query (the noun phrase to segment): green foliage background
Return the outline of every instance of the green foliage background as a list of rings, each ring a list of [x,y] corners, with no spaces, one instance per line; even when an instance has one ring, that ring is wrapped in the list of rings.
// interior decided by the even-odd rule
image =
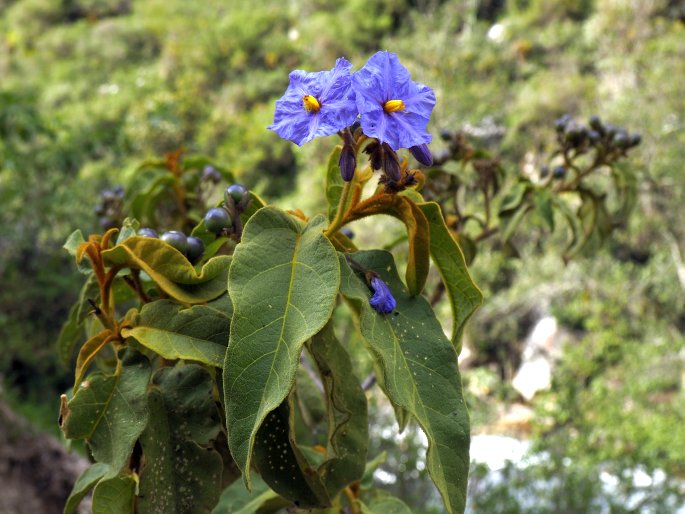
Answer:
[[[81,281],[60,246],[73,228],[98,231],[94,197],[104,188],[128,183],[139,161],[179,149],[207,154],[259,193],[284,206],[297,205],[307,213],[323,209],[325,198],[305,193],[322,185],[329,144],[323,140],[299,149],[265,130],[291,69],[326,70],[343,54],[359,68],[374,51],[385,48],[398,53],[416,79],[435,88],[438,104],[429,128],[436,136],[441,128],[487,132],[492,125],[506,128],[504,136],[477,139],[500,157],[507,173],[536,166],[553,141],[551,122],[565,112],[585,117],[593,113],[643,134],[643,143],[625,165],[635,167],[641,178],[633,217],[603,250],[565,265],[560,257],[564,234],[548,236],[541,224],[531,224],[516,237],[521,257],[515,260],[499,252],[482,251],[472,268],[487,302],[466,330],[479,367],[464,373],[475,431],[496,421],[497,406],[516,398],[509,384],[527,321],[541,310],[553,313],[574,336],[564,353],[551,391],[536,399],[536,440],[541,448],[570,457],[590,480],[602,470],[663,469],[673,478],[684,474],[683,383],[684,278],[682,207],[685,196],[685,104],[681,99],[685,68],[685,12],[677,0],[514,0],[504,1],[370,0],[217,1],[187,2],[176,0],[1,0],[0,5],[0,187],[0,338],[0,376],[11,397],[41,426],[54,425],[57,393],[68,386],[67,370],[59,367],[53,343]],[[418,505],[431,504],[402,477],[399,483]],[[590,503],[569,507],[565,512],[586,512]],[[542,472],[558,474],[561,465]]]

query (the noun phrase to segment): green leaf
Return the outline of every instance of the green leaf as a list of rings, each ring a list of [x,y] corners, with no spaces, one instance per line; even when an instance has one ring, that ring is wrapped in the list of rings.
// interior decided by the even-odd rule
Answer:
[[[145,271],[160,288],[171,297],[181,302],[190,304],[203,303],[213,299],[224,293],[230,258],[229,256],[219,256],[211,259],[203,266],[199,275],[182,253],[159,239],[135,236],[127,239],[122,243],[102,253],[106,265],[113,266],[135,268]]]
[[[173,360],[180,359],[200,362],[209,366],[222,367],[223,365],[230,328],[230,318],[232,310],[228,296],[219,308],[211,304],[201,305],[185,308],[170,300],[160,300],[144,305],[134,328],[121,330],[124,337],[133,337],[141,344],[167,359]]]
[[[128,238],[136,235],[140,227],[140,223],[134,218],[126,218],[123,222],[122,226],[118,233],[116,244],[120,244],[121,243]]]
[[[328,444],[325,460],[318,470],[330,497],[334,497],[342,488],[361,478],[364,472],[368,447],[368,421],[366,396],[355,374],[348,354],[337,339],[331,321],[318,334],[313,337],[308,347],[317,364],[324,388],[327,402],[328,424]]]
[[[381,496],[373,500],[367,505],[363,502],[359,500],[359,506],[360,504],[362,514],[412,514],[411,509],[403,502],[398,498],[390,496]]]
[[[523,201],[526,193],[530,189],[531,185],[529,181],[525,180],[516,183],[507,193],[503,198],[499,210],[500,216],[510,213],[519,208]]]
[[[264,514],[277,511],[284,507],[291,505],[291,503],[281,498],[278,494],[271,490],[265,482],[256,474],[252,479],[252,493],[245,488],[243,481],[237,480],[224,490],[217,505],[212,512],[212,514]]]
[[[110,479],[102,480],[96,485],[93,492],[92,505],[92,514],[134,514],[135,487],[136,483],[132,476],[127,476],[121,475]]]
[[[459,355],[461,348],[461,340],[464,327],[469,318],[482,303],[483,297],[470,275],[462,252],[445,223],[439,205],[433,201],[419,206],[428,221],[430,229],[430,253],[445,286],[452,312],[452,343]]]
[[[428,438],[427,468],[450,514],[462,513],[465,508],[467,479],[469,466],[469,419],[461,388],[461,380],[457,364],[457,356],[453,346],[445,336],[430,306],[424,298],[410,296],[404,291],[390,254],[381,251],[357,252],[352,257],[364,267],[374,271],[387,282],[398,304],[393,315],[382,315],[369,306],[369,289],[341,257],[342,282],[341,291],[359,313],[361,333],[384,378],[382,385],[386,393],[393,402],[405,409],[417,420]]]
[[[344,184],[340,171],[339,162],[342,146],[337,144],[330,155],[327,166],[326,183],[326,187],[325,191],[328,204],[328,220],[331,221],[335,218],[337,211]]]
[[[500,213],[499,217],[500,229],[500,236],[503,243],[506,243],[511,237],[525,216],[530,210],[532,206],[528,204],[521,204],[517,209],[504,213]]]
[[[77,229],[69,235],[63,247],[72,257],[76,258],[77,249],[80,244],[86,242],[80,229]],[[80,273],[87,275],[92,274],[92,269],[89,261],[86,259],[77,263],[77,267]]]
[[[114,375],[108,375],[98,372],[90,375],[68,403],[63,397],[60,415],[62,431],[68,439],[86,439],[95,460],[109,464],[111,468],[108,478],[115,476],[127,463],[135,442],[147,424],[148,418],[145,394],[150,375],[150,366],[146,358],[137,352],[130,350],[120,352],[121,361]]]
[[[148,397],[150,421],[140,440],[145,458],[145,464],[141,473],[139,508],[141,514],[165,514],[169,513],[184,514],[205,513],[210,511],[218,501],[221,485],[223,462],[218,452],[205,448],[220,432],[220,415],[212,396],[213,381],[208,372],[200,365],[179,363],[173,368],[164,368],[155,373]]]
[[[107,464],[101,463],[95,463],[84,471],[79,477],[74,485],[65,505],[63,514],[73,514],[82,500],[86,495],[108,472],[110,468]]]
[[[373,480],[373,476],[375,472],[387,459],[387,452],[383,451],[378,455],[370,461],[366,463],[364,472],[363,476],[361,480],[361,487],[365,489],[371,489],[374,485]]]
[[[337,255],[331,243],[322,233],[325,222],[324,217],[316,217],[305,225],[273,207],[265,207],[256,212],[247,224],[241,242],[236,248],[229,274],[228,289],[234,308],[229,345],[225,361],[223,374],[226,414],[231,452],[249,487],[249,472],[252,448],[257,430],[268,413],[280,405],[292,387],[303,343],[323,327],[332,314],[340,282],[340,273]]]
[[[548,226],[551,231],[553,231],[555,226],[554,219],[554,212],[552,206],[552,200],[550,192],[548,189],[539,189],[535,191],[533,198],[536,212]]]
[[[320,508],[329,506],[331,501],[324,484],[314,466],[317,456],[298,446],[295,436],[295,411],[292,393],[279,407],[268,414],[256,435],[253,453],[253,462],[265,482],[275,491],[301,508]]]

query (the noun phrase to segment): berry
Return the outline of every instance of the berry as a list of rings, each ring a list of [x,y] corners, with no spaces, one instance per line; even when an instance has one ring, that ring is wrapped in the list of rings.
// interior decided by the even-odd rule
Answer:
[[[620,131],[614,135],[612,141],[618,148],[624,149],[630,147],[630,140],[627,133],[622,131]]]
[[[184,254],[186,253],[188,246],[187,238],[186,235],[179,231],[168,231],[161,235],[160,239],[176,249],[180,252]]]
[[[449,130],[445,129],[441,129],[440,132],[440,138],[444,141],[448,142],[452,140],[453,136],[451,132]]]
[[[222,178],[220,173],[211,165],[208,165],[204,167],[202,174],[202,180],[214,183],[218,183]]]
[[[540,170],[540,177],[543,178],[547,177],[549,174],[549,170],[550,172],[549,166],[545,165],[543,165]]]
[[[231,227],[233,223],[230,214],[223,208],[218,207],[208,210],[204,218],[205,228],[210,232],[216,235],[220,234],[223,230]]]
[[[138,230],[138,236],[146,237],[151,238],[158,238],[158,234],[154,229],[146,227],[143,227]]]
[[[553,170],[553,177],[556,179],[563,179],[566,173],[566,168],[563,166],[556,166]]]
[[[641,143],[642,139],[641,135],[639,133],[635,133],[630,135],[630,146],[632,147],[637,146]]]
[[[249,195],[248,191],[246,187],[240,184],[233,184],[228,186],[225,192],[224,198],[227,205],[230,205],[229,197],[237,204],[241,202],[247,193]]]
[[[587,135],[587,131],[585,127],[576,123],[572,122],[566,125],[565,132],[565,141],[573,146],[578,146],[583,143]]]
[[[590,139],[591,143],[596,144],[601,140],[601,136],[599,132],[595,130],[590,130],[588,133],[589,141]]]
[[[601,120],[598,115],[594,115],[590,117],[589,122],[590,127],[600,134],[600,135],[604,133],[605,128]]]
[[[570,115],[566,114],[556,120],[555,121],[555,128],[559,133],[564,132],[567,126],[572,119]]]
[[[198,238],[190,235],[187,239],[187,246],[186,255],[191,264],[194,264],[200,260],[204,252],[205,248],[204,244],[202,240]]]

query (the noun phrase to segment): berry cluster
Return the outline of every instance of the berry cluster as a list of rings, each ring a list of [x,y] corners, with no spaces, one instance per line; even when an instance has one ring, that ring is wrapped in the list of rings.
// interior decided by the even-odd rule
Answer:
[[[158,238],[170,245],[185,255],[188,260],[191,264],[195,264],[200,261],[205,251],[205,247],[202,240],[193,236],[186,236],[183,232],[177,231],[168,231],[159,236],[156,230],[146,227],[144,227],[138,230],[138,235],[143,237]]]
[[[625,128],[604,122],[596,115],[591,116],[587,125],[578,122],[567,114],[555,121],[555,126],[560,144],[566,149],[573,149],[580,152],[593,148],[606,153],[618,152],[622,153],[631,148],[638,146],[641,142],[641,135],[637,133],[631,133]]]
[[[250,193],[243,185],[234,184],[227,187],[224,194],[224,201],[221,207],[212,208],[205,214],[204,222],[206,230],[218,236],[236,234],[240,229],[240,214],[250,203]],[[159,238],[185,255],[191,264],[195,264],[200,261],[205,251],[204,242],[200,238],[193,236],[187,236],[182,232],[176,230],[164,232],[160,237],[153,228],[143,227],[138,230],[138,235],[144,237]]]
[[[102,229],[106,231],[112,228],[120,227],[123,221],[124,190],[122,186],[117,186],[112,189],[107,189],[101,192],[99,201],[94,210],[99,219],[99,223]]]

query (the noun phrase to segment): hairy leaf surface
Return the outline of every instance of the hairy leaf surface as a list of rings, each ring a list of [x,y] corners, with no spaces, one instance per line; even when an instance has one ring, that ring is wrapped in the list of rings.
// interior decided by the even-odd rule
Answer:
[[[223,365],[230,328],[230,320],[232,309],[229,298],[225,295],[225,300],[204,305],[198,305],[185,309],[170,300],[160,300],[143,305],[137,325],[131,329],[124,329],[121,333],[126,337],[133,337],[141,344],[167,359],[181,359],[200,362],[215,367],[222,367]]]
[[[108,478],[116,475],[127,463],[135,442],[143,431],[148,421],[148,414],[145,394],[150,375],[150,366],[148,360],[137,352],[128,350],[121,353],[121,365],[113,375],[107,375],[101,372],[91,374],[69,402],[63,401],[61,412],[61,428],[68,439],[86,439],[95,460],[111,465],[111,469]]]
[[[156,373],[148,397],[150,421],[140,440],[146,461],[141,474],[139,509],[140,514],[197,514],[209,512],[218,500],[221,486],[222,460],[218,452],[205,448],[217,435],[220,429],[220,416],[212,397],[213,382],[208,372],[197,364],[180,364],[173,368],[163,368]]]
[[[430,229],[430,250],[431,256],[440,274],[449,299],[452,312],[452,343],[459,354],[461,350],[461,338],[465,324],[470,317],[481,304],[483,298],[482,294],[471,278],[462,252],[445,223],[439,205],[433,201],[419,206],[427,218]]]
[[[427,468],[442,497],[450,514],[463,513],[465,506],[467,477],[469,466],[469,423],[467,409],[463,398],[456,354],[454,348],[443,332],[430,306],[424,298],[410,296],[399,280],[391,254],[381,251],[357,252],[352,257],[361,265],[375,272],[388,283],[397,301],[396,311],[391,315],[378,314],[368,303],[370,294],[367,285],[352,270],[341,256],[342,283],[341,291],[359,313],[361,332],[384,378],[382,384],[386,393],[392,401],[408,411],[418,422],[428,438]]]
[[[337,255],[331,243],[322,233],[325,223],[324,217],[313,218],[306,226],[276,208],[266,207],[256,212],[246,225],[241,244],[237,246],[229,273],[228,289],[234,308],[229,346],[226,355],[223,378],[230,449],[248,484],[252,448],[257,431],[268,413],[280,405],[292,387],[303,343],[319,331],[331,316],[340,283],[340,273]]]
[[[135,489],[136,483],[132,476],[121,475],[112,478],[101,480],[95,487],[93,492],[92,509],[93,514],[134,514]]]
[[[182,253],[159,239],[136,236],[127,239],[120,244],[102,253],[105,263],[110,266],[128,267],[140,269],[146,272],[159,287],[167,294],[178,301],[189,304],[204,303],[221,295],[225,290],[226,279],[230,260],[230,256],[218,256],[211,259],[203,266],[199,274]]]

